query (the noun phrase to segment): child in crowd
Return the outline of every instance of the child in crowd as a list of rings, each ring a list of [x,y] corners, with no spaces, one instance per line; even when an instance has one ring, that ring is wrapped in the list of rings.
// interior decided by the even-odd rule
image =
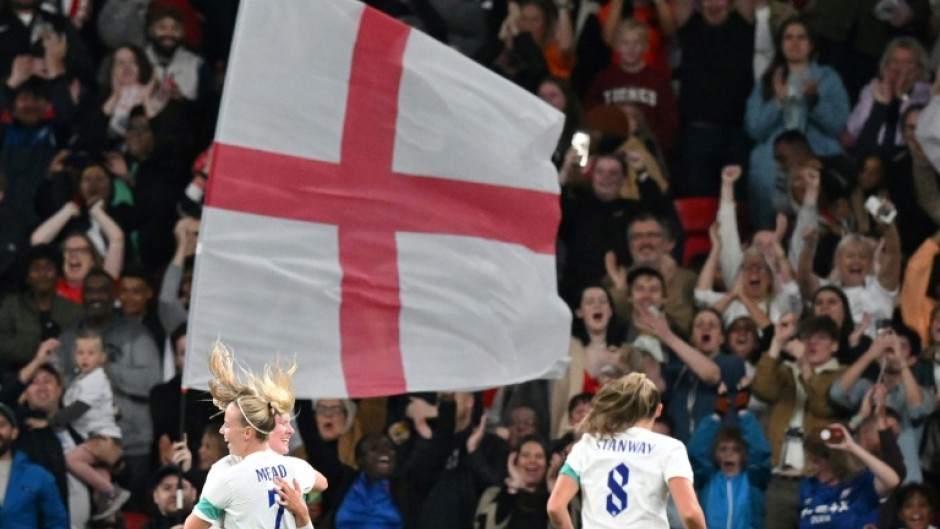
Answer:
[[[764,525],[764,494],[770,475],[770,445],[756,417],[751,412],[741,411],[737,426],[722,426],[720,418],[716,415],[709,416],[698,425],[688,445],[694,472],[697,491],[704,511],[708,527],[719,527],[737,529],[762,529]]]
[[[918,483],[910,483],[900,488],[896,493],[896,497],[900,506],[898,517],[899,525],[896,526],[902,529],[938,529],[931,523],[936,516],[937,511],[936,504],[936,492],[926,485]]]
[[[94,331],[86,330],[77,335],[74,360],[78,374],[63,394],[63,409],[48,422],[54,429],[66,429],[79,445],[66,454],[66,464],[69,471],[95,490],[98,494],[92,520],[101,520],[114,514],[130,497],[130,492],[112,483],[109,470],[120,460],[123,453],[120,443],[121,431],[116,424],[112,388],[104,369],[107,358],[101,336]]]

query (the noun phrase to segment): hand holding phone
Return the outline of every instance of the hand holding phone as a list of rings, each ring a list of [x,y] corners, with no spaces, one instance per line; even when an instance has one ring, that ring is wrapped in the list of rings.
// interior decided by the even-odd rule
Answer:
[[[872,216],[885,224],[891,224],[897,215],[897,211],[891,204],[880,198],[873,195],[868,198],[865,203],[865,207]]]
[[[578,156],[578,165],[584,168],[587,164],[589,155],[590,139],[590,135],[585,132],[579,131],[574,133],[571,144]]]

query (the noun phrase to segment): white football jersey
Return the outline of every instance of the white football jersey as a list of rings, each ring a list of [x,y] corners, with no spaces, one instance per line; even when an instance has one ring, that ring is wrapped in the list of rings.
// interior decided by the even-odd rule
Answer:
[[[582,495],[582,526],[589,529],[601,528],[620,529],[627,527],[669,529],[666,511],[669,480],[675,476],[693,480],[693,473],[685,447],[680,441],[643,428],[633,427],[612,437],[598,438],[586,434],[576,443],[567,459],[564,474],[574,473],[579,481]]]
[[[297,478],[303,493],[309,492],[314,486],[317,472],[305,461],[298,458],[280,455],[269,449],[254,453],[238,461],[236,457],[213,465],[208,476],[199,502],[193,512],[199,518],[227,529],[258,528],[283,529],[293,529],[297,527],[293,516],[276,502],[277,494],[274,489],[274,477],[281,477],[290,483]]]

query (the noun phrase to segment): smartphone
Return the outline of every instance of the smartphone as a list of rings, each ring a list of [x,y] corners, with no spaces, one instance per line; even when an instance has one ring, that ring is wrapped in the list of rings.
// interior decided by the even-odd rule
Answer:
[[[574,133],[571,144],[573,149],[575,150],[578,156],[578,164],[581,168],[587,166],[590,143],[590,135],[585,132],[579,131]]]
[[[891,329],[891,319],[882,318],[876,320],[874,324],[876,335],[882,335],[888,333]]]
[[[896,209],[888,204],[883,200],[873,195],[868,198],[865,203],[865,207],[872,216],[887,224],[892,223],[897,214]]]

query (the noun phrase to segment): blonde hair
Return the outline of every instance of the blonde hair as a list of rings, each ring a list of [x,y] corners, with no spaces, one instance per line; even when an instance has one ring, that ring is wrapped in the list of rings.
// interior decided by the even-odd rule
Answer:
[[[578,427],[580,432],[598,436],[612,436],[633,426],[639,421],[655,417],[660,401],[660,395],[654,383],[643,373],[635,372],[610,382],[602,387],[593,400],[591,409]]]
[[[748,257],[755,256],[761,258],[761,263],[767,270],[771,278],[768,291],[766,292],[767,300],[772,301],[776,296],[783,289],[782,285],[778,285],[778,276],[774,272],[774,267],[771,260],[761,249],[755,246],[751,246],[743,251],[742,256],[741,263],[738,268],[737,275],[744,273],[744,265]]]
[[[215,405],[223,412],[230,405],[235,403],[247,425],[255,430],[259,438],[263,439],[274,430],[276,417],[293,411],[295,400],[291,379],[297,368],[296,362],[292,361],[288,366],[282,367],[279,360],[275,360],[274,365],[266,365],[262,377],[238,366],[247,381],[241,381],[236,371],[236,363],[233,352],[217,340],[209,354],[209,367],[214,379],[209,382],[211,396]]]
[[[842,279],[839,273],[839,261],[843,254],[850,245],[857,244],[865,248],[870,261],[869,265],[869,269],[865,271],[866,275],[871,274],[874,268],[876,255],[876,251],[878,243],[871,238],[855,233],[844,235],[839,242],[834,252],[832,268],[829,278],[830,282],[841,286]]]
[[[879,72],[882,76],[887,69],[894,53],[897,49],[902,49],[910,51],[914,56],[915,63],[919,71],[914,81],[927,81],[930,73],[928,54],[921,43],[911,36],[901,36],[895,38],[888,43],[879,61]]]

